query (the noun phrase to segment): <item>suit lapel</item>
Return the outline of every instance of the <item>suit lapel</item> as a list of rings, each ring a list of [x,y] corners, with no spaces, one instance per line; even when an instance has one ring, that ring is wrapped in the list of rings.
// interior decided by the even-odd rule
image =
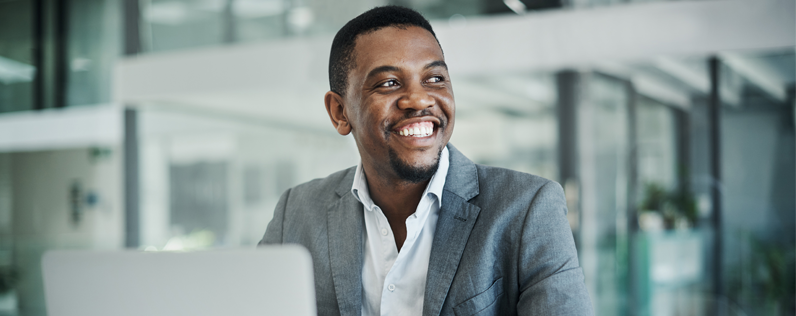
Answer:
[[[361,271],[363,254],[362,249],[362,238],[364,223],[363,207],[350,192],[355,171],[351,169],[341,182],[336,191],[340,198],[337,202],[330,207],[327,213],[329,252],[331,271],[337,300],[341,315],[359,315],[361,311],[362,293]]]
[[[425,291],[423,314],[427,316],[439,315],[457,269],[464,249],[481,208],[467,201],[478,195],[479,189],[477,170],[473,163],[451,145],[449,143],[450,164],[443,194],[442,202],[431,251]]]

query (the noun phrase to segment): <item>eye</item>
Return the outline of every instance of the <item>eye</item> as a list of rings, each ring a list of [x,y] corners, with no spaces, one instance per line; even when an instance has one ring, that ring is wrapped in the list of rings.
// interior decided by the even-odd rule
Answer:
[[[399,85],[397,80],[393,79],[390,79],[378,85],[380,87],[392,87],[397,86]]]
[[[427,80],[427,83],[437,83],[445,81],[443,80],[445,79],[441,76],[433,76]]]

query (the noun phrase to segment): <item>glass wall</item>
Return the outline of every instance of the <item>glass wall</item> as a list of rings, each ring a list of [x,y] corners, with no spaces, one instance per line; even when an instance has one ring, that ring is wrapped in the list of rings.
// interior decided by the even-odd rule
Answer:
[[[358,162],[356,147],[351,137],[339,136],[330,125],[326,131],[307,130],[290,124],[273,125],[267,121],[238,116],[222,116],[212,113],[174,108],[167,105],[153,105],[139,109],[141,215],[141,248],[152,250],[200,249],[212,247],[252,247],[261,239],[278,199],[285,190],[296,185],[354,165]]]
[[[105,104],[111,101],[112,70],[120,53],[121,33],[119,1],[98,0],[50,1],[14,0],[0,2],[0,113],[63,107],[68,106]]]
[[[65,52],[66,84],[66,106],[100,105],[110,103],[112,99],[113,70],[117,61],[121,54],[122,32],[121,23],[121,1],[109,0],[72,0],[67,2],[69,7],[63,9],[68,11],[66,18],[68,22],[67,48]]]
[[[457,106],[455,132],[450,141],[470,159],[477,163],[492,165],[535,174],[554,179],[558,177],[557,160],[557,135],[556,104],[557,100],[554,74],[546,73],[510,73],[457,78],[453,83]]]
[[[0,2],[0,43],[4,43],[0,47],[0,113],[17,111],[30,110],[34,109],[33,92],[33,81],[35,74],[34,57],[32,53],[34,49],[33,12],[33,1],[25,0]]]
[[[796,247],[794,231],[796,202],[794,198],[794,176],[796,164],[794,160],[794,64],[793,51],[729,55],[722,61],[722,80],[736,86],[739,97],[738,104],[724,106],[722,111],[721,146],[722,196],[721,203],[724,219],[722,228],[724,244],[722,255],[724,285],[728,300],[751,315],[793,314],[795,309],[794,296],[794,251]]]

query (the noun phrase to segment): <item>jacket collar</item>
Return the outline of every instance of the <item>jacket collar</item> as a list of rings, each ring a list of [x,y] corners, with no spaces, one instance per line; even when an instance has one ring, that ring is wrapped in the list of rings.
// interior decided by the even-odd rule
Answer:
[[[445,190],[458,196],[464,200],[468,201],[479,194],[479,186],[477,170],[475,164],[455,148],[452,144],[448,144],[450,159],[450,165],[446,179]]]
[[[332,276],[334,292],[336,294],[340,315],[345,316],[360,315],[362,299],[361,291],[362,281],[361,277],[363,254],[363,236],[364,218],[362,205],[349,191],[354,177],[355,169],[350,167],[336,191],[340,198],[329,206],[327,214],[327,225],[330,271]],[[349,188],[344,188],[346,183]]]
[[[456,148],[449,144],[450,158],[450,165],[443,195],[443,202],[438,219],[429,262],[424,300],[423,315],[428,316],[439,315],[459,265],[463,252],[480,211],[480,207],[468,202],[479,194],[479,185],[476,165],[462,154]]]

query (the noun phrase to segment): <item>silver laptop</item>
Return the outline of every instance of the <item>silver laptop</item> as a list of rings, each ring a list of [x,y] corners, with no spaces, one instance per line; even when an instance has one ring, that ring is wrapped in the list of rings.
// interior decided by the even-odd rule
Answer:
[[[45,254],[42,261],[47,309],[50,316],[117,316],[234,315],[238,316],[253,315],[316,315],[314,284],[311,257],[303,247],[295,246],[274,246],[243,250],[223,250],[188,252],[151,252],[129,251],[100,252],[96,251],[52,251]]]

